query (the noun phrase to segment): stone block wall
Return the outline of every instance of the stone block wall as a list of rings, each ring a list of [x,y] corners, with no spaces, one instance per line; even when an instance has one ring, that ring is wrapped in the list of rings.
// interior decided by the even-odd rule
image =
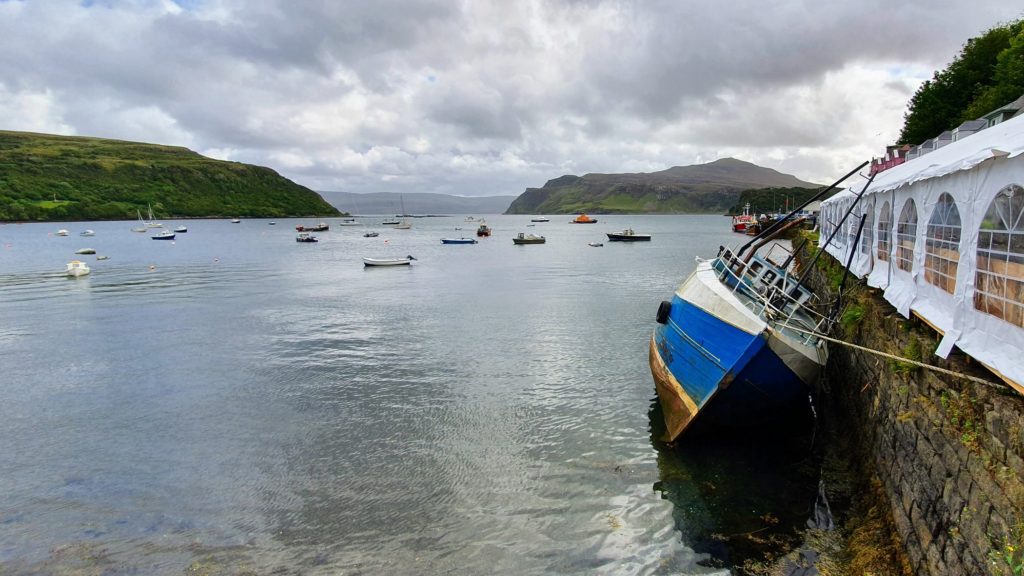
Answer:
[[[1024,398],[1003,385],[989,386],[927,370],[833,343],[819,401],[857,440],[860,450],[873,465],[888,495],[894,522],[915,573],[926,575],[1021,575],[1024,563]],[[903,319],[875,290],[861,286],[848,291],[843,322],[837,329],[839,339],[999,382],[997,378],[956,350],[947,361],[933,355],[939,336],[921,321]],[[813,281],[819,294],[828,297],[836,283],[838,263],[825,254]]]

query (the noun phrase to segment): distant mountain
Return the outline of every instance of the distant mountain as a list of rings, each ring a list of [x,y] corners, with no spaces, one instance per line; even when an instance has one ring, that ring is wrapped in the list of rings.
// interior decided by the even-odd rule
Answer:
[[[158,218],[189,217],[274,217],[339,214],[336,209],[311,190],[283,177],[270,168],[208,158],[186,148],[107,139],[5,131],[0,131],[0,220],[78,220],[135,219],[138,210],[145,213],[150,205]]]
[[[567,175],[549,181],[541,188],[529,188],[508,207],[507,214],[592,213],[724,213],[738,201],[741,192],[755,188],[782,187],[816,188],[820,185],[802,181],[794,176],[728,157],[705,164],[673,167],[659,172],[647,173]]]
[[[412,215],[437,214],[499,214],[504,213],[515,196],[497,196],[467,197],[430,193],[408,193],[404,194],[383,192],[361,194],[345,192],[328,192],[319,192],[326,200],[339,209],[354,214],[399,214],[404,200],[405,212]]]

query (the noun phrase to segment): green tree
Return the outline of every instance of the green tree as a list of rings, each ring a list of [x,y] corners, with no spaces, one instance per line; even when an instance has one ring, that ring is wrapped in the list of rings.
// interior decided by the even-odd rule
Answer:
[[[1010,41],[1010,46],[998,55],[994,73],[994,84],[983,91],[967,109],[963,116],[963,120],[977,118],[1020,97],[1024,92],[1024,29],[1020,29]]]
[[[960,124],[970,106],[997,84],[996,70],[1000,55],[1011,48],[1011,39],[1015,39],[1024,29],[1024,19],[1008,25],[994,27],[978,38],[969,39],[959,54],[945,70],[935,72],[932,79],[923,83],[911,99],[899,140],[900,144],[918,144]]]

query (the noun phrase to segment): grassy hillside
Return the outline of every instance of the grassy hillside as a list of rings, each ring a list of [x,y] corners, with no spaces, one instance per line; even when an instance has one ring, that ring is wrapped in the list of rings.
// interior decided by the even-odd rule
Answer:
[[[791,175],[730,158],[700,165],[675,167],[655,173],[566,175],[549,181],[541,188],[529,188],[514,201],[506,213],[513,214],[575,213],[580,212],[605,213],[724,213],[736,203],[742,191],[755,188],[776,187],[794,187],[817,188],[815,184],[802,181]]]
[[[136,218],[136,209],[145,213],[150,204],[158,217],[274,217],[339,214],[337,210],[314,192],[285,178],[268,168],[210,159],[185,148],[105,139],[0,131],[0,220],[87,220]]]

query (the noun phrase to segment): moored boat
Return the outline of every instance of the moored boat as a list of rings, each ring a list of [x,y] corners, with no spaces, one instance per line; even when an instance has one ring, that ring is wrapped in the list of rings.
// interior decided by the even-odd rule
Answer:
[[[748,228],[749,227],[757,224],[757,218],[749,213],[750,205],[751,204],[747,203],[744,206],[744,213],[740,215],[737,215],[732,218],[732,228],[733,232],[746,233]]]
[[[409,266],[416,258],[410,255],[403,258],[399,258],[381,259],[364,257],[363,262],[365,267],[378,267],[401,266]]]
[[[754,426],[792,414],[806,399],[828,358],[827,348],[822,335],[828,332],[834,318],[817,313],[818,301],[802,279],[790,274],[794,254],[780,244],[773,244],[762,258],[757,251],[786,230],[804,224],[804,218],[788,219],[865,167],[866,161],[833,184],[819,192],[734,252],[721,246],[715,259],[699,260],[696,268],[675,292],[671,300],[661,302],[655,318],[658,324],[649,342],[648,358],[665,425],[664,440],[674,441],[700,417],[701,422],[728,427]],[[776,249],[785,254],[774,258]],[[829,236],[822,249],[833,239]]]
[[[75,251],[75,254],[80,255],[89,255],[96,254],[96,250],[92,248],[82,248]]]
[[[321,222],[310,226],[298,225],[295,227],[296,231],[301,232],[321,232],[329,230],[329,225],[325,222]]]
[[[588,242],[588,245],[592,247],[602,247],[604,243],[593,241],[592,242]]]
[[[175,228],[174,227],[174,232],[177,233],[187,233],[188,231],[187,227],[182,225]]]
[[[547,222],[551,221],[547,218],[542,216],[540,217],[533,218],[532,217],[531,222],[540,223]]]
[[[157,240],[175,240],[175,233],[167,230],[164,230],[155,235],[151,236],[152,239]]]
[[[54,234],[57,236],[68,236],[69,232],[65,229],[60,229]]]
[[[67,264],[66,269],[66,275],[74,277],[78,277],[86,275],[91,272],[90,268],[82,261],[74,260]]]
[[[491,230],[486,224],[482,222],[475,233],[479,237],[489,237],[491,234]]]
[[[441,241],[442,244],[477,244],[478,242],[475,238],[442,238]]]
[[[630,227],[618,233],[605,233],[610,241],[651,241],[651,235],[647,234],[636,234]]]
[[[87,237],[95,236],[95,232],[92,229],[88,229],[80,233],[80,236]]]
[[[569,222],[571,223],[580,224],[591,224],[599,222],[596,218],[592,218],[585,214],[586,213],[582,213]]]
[[[299,232],[296,237],[296,242],[303,243],[314,243],[318,242],[317,237],[312,234],[308,232]]]
[[[380,236],[378,232],[368,232],[363,234],[363,236],[369,238],[376,237]]]
[[[728,426],[751,425],[789,413],[807,394],[807,387],[816,380],[828,356],[824,344],[806,332],[819,332],[828,322],[809,309],[813,293],[789,274],[786,266],[754,254],[747,260],[740,259],[729,250],[722,250],[717,258],[697,263],[697,268],[676,291],[671,301],[661,302],[656,318],[658,324],[649,344],[649,361],[666,426],[665,440],[673,441],[698,418]]]
[[[232,218],[231,221],[231,223],[239,223],[241,222],[240,218]]]
[[[517,245],[536,244],[542,244],[546,243],[545,237],[532,234],[519,233],[516,237],[513,238],[513,243]]]

